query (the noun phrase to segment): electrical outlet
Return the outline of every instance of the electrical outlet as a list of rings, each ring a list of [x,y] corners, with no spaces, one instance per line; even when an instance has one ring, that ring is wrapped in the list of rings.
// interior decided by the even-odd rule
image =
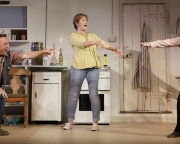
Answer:
[[[113,36],[110,36],[109,38],[109,42],[116,42],[117,41],[117,37]]]

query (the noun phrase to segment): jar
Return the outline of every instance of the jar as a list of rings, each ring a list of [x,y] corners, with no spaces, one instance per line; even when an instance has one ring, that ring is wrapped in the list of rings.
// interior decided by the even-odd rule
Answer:
[[[43,42],[32,42],[31,47],[31,51],[36,51],[43,50]],[[34,65],[43,65],[43,55],[41,55],[37,57],[33,59],[32,58],[31,64]]]

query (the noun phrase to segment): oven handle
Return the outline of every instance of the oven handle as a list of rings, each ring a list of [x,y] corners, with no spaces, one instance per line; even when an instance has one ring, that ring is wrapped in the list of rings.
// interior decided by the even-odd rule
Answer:
[[[98,90],[98,93],[101,94],[110,94],[111,91],[109,90]],[[87,90],[82,90],[81,89],[80,94],[89,94],[89,91]]]

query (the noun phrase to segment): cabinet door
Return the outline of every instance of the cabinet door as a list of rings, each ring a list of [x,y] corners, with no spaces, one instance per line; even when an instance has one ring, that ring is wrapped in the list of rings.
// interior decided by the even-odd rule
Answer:
[[[0,27],[3,28],[27,28],[27,6],[2,6],[1,4],[0,9],[0,21],[2,21],[2,23],[0,23]]]
[[[34,89],[32,97],[32,120],[35,121],[60,121],[61,119],[60,102],[59,88],[59,84],[34,84]]]
[[[4,33],[7,34],[7,35],[10,40],[10,42],[25,42],[29,39],[28,34],[28,17],[29,7],[27,6],[14,6],[0,5],[0,33]]]

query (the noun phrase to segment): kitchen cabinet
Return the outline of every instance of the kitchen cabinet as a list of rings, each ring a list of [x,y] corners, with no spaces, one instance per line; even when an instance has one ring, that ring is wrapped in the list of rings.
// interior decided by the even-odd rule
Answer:
[[[31,121],[56,121],[60,122],[61,120],[61,72],[33,72],[32,75],[32,101],[31,106],[32,104],[31,113]]]
[[[9,38],[10,42],[28,42],[29,38],[29,33],[28,29],[29,27],[28,22],[29,22],[28,18],[29,10],[29,6],[9,5],[0,5],[0,33],[2,33],[7,34],[8,38]]]

